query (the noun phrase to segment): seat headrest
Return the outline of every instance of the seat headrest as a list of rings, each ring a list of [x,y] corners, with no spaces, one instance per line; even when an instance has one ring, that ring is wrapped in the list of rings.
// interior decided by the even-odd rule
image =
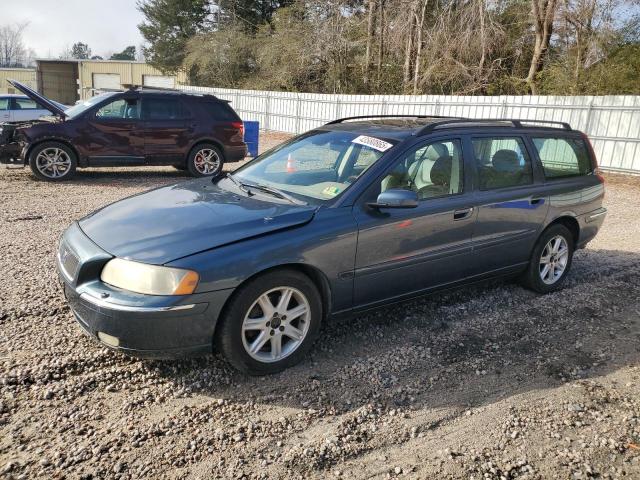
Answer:
[[[515,172],[519,171],[520,164],[520,160],[516,152],[512,150],[506,149],[497,150],[492,159],[492,164],[495,171],[502,172]]]
[[[435,185],[443,185],[447,186],[450,184],[452,169],[452,157],[448,155],[437,158],[431,169],[430,174],[431,183]]]
[[[449,155],[449,152],[447,146],[441,143],[434,143],[428,147],[426,157],[427,158],[432,161],[436,161],[438,158]]]

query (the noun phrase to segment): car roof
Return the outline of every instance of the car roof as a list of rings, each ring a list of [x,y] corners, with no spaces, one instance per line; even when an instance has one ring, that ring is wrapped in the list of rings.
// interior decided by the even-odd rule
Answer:
[[[19,94],[0,94],[0,97],[5,98],[9,97],[16,98],[29,98],[25,95]]]
[[[541,130],[566,133],[575,131],[567,123],[550,121],[521,119],[473,119],[457,117],[422,116],[383,116],[379,117],[349,117],[332,121],[319,128],[323,130],[345,131],[401,141],[410,136],[419,136],[454,128],[459,129],[481,129],[485,131],[499,129],[537,131]]]

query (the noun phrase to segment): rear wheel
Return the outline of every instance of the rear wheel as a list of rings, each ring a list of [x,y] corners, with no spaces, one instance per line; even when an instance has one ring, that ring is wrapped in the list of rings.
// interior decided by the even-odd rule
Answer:
[[[41,180],[52,181],[60,181],[70,179],[75,173],[77,162],[77,158],[74,152],[67,145],[57,142],[45,142],[38,145],[32,149],[29,155],[29,165],[34,175]]]
[[[274,374],[299,362],[311,347],[319,331],[322,313],[322,305],[319,293],[313,282],[305,275],[290,269],[268,273],[250,281],[236,292],[232,298],[216,334],[216,343],[219,350],[232,365],[239,370],[252,375]]]
[[[191,175],[196,177],[215,176],[219,175],[222,170],[224,162],[224,156],[218,147],[212,144],[206,143],[198,145],[192,149],[187,160],[187,168]]]
[[[574,241],[573,236],[569,229],[563,225],[556,224],[544,231],[536,243],[528,268],[523,277],[523,284],[527,287],[540,293],[547,293],[559,289],[570,269],[574,250]]]

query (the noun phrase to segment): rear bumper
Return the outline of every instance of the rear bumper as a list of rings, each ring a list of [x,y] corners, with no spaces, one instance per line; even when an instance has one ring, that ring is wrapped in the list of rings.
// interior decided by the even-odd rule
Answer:
[[[227,162],[235,162],[243,160],[246,156],[248,151],[246,144],[235,146],[227,146],[224,148],[225,160]]]
[[[604,222],[607,212],[606,208],[602,207],[579,217],[578,218],[580,229],[580,234],[577,246],[578,249],[585,248],[588,243],[594,238]]]

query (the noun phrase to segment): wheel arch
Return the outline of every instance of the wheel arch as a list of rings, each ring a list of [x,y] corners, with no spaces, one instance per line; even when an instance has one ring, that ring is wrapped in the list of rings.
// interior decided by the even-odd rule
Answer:
[[[223,161],[225,161],[225,152],[223,144],[219,141],[213,138],[205,138],[203,139],[199,139],[191,145],[188,152],[186,157],[184,159],[185,166],[190,156],[195,149],[201,145],[206,144],[213,144],[219,149],[223,156]]]
[[[55,142],[60,143],[68,147],[73,152],[76,157],[76,161],[78,165],[81,163],[81,158],[77,149],[72,143],[67,140],[56,137],[50,138],[42,138],[35,141],[28,146],[23,159],[25,165],[29,164],[29,158],[33,150],[38,146],[44,143]]]
[[[286,263],[269,267],[254,274],[248,277],[234,288],[234,293],[229,296],[220,310],[219,316],[216,322],[216,326],[214,330],[214,339],[217,332],[218,325],[220,324],[220,319],[223,318],[231,301],[235,296],[237,291],[244,285],[258,277],[275,271],[288,270],[292,270],[303,274],[309,278],[314,284],[320,294],[322,305],[322,320],[323,322],[329,318],[332,304],[331,297],[331,287],[328,279],[324,273],[316,267],[307,264],[299,263]]]
[[[546,226],[546,227],[540,235],[549,228],[555,225],[560,224],[566,226],[572,234],[573,239],[574,243],[574,250],[577,246],[579,241],[580,233],[580,226],[578,220],[574,216],[570,215],[563,215],[556,218]]]

